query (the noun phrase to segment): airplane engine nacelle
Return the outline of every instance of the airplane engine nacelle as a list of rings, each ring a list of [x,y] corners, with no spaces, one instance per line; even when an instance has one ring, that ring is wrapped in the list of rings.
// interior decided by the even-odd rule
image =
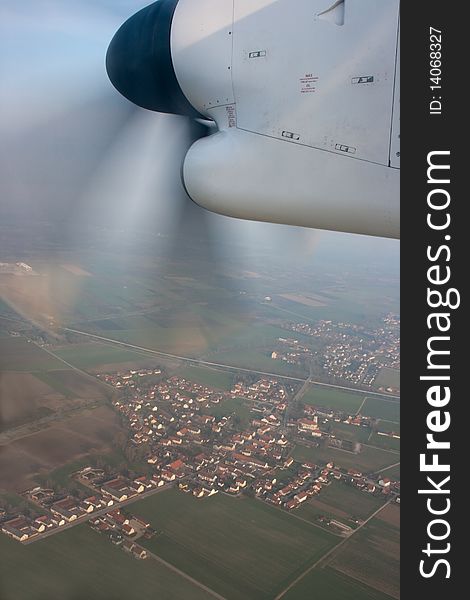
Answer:
[[[234,217],[399,238],[399,0],[159,0],[130,18],[117,33],[108,49],[107,68],[111,81],[123,95],[143,108],[213,120],[217,124],[213,134],[197,141],[188,151],[183,167],[183,181],[190,197],[200,205],[212,211]]]

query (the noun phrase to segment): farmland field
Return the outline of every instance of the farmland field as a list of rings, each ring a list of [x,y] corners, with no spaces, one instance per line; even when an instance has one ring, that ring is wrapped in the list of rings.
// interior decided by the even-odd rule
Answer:
[[[321,511],[328,511],[338,516],[342,516],[340,513],[350,516],[355,516],[363,521],[379,508],[384,502],[381,498],[377,498],[365,492],[359,490],[342,482],[334,481],[328,486],[323,488],[318,496],[307,502],[298,510],[298,514],[307,518],[307,512],[310,516],[316,514],[325,514]]]
[[[199,501],[174,489],[143,500],[133,505],[134,513],[148,519],[162,534],[144,543],[150,550],[210,587],[230,600],[268,600],[285,587],[287,583],[336,544],[338,539],[327,532],[296,519],[257,500],[245,498],[233,498],[220,494]]]
[[[115,470],[119,465],[126,464],[128,468],[140,473],[143,473],[148,465],[136,464],[132,463],[127,459],[122,451],[116,448],[108,450],[103,449],[99,452],[93,450],[88,454],[79,459],[67,463],[39,476],[35,477],[36,482],[45,486],[47,481],[60,488],[70,487],[70,475],[86,466],[93,466],[99,464],[103,468],[109,467]]]
[[[385,366],[380,372],[375,382],[375,385],[385,387],[391,387],[395,389],[400,389],[400,370],[387,368]]]
[[[251,414],[251,404],[250,402],[240,398],[231,398],[226,400],[225,400],[218,404],[210,407],[207,411],[210,414],[217,417],[228,416],[234,414],[240,419],[240,424],[243,428],[247,427],[250,421],[255,416]]]
[[[186,378],[193,382],[223,390],[230,390],[234,379],[234,374],[230,372],[189,366],[190,367],[185,367],[177,372],[178,376]]]
[[[378,448],[363,447],[361,453],[355,454],[334,448],[324,447],[309,447],[301,445],[297,445],[294,450],[293,455],[294,459],[299,460],[323,464],[331,461],[336,465],[347,469],[352,468],[360,469],[365,473],[376,471],[399,461],[399,454],[386,451]]]
[[[61,369],[66,368],[62,363],[32,343],[23,338],[17,337],[2,337],[0,340],[0,371],[41,371],[53,369]]]
[[[30,373],[20,372],[0,372],[0,431],[23,424],[53,413],[54,409],[58,407],[65,398],[51,387]]]
[[[107,389],[102,383],[97,380],[94,382],[85,375],[72,370],[62,370],[60,371],[50,371],[43,373],[38,373],[36,377],[53,388],[58,392],[69,398],[78,398],[93,399],[102,398],[108,393],[113,391]]]
[[[379,521],[383,521],[399,529],[400,527],[400,511],[401,513],[400,505],[395,503],[391,503],[382,510],[376,517]]]
[[[250,328],[251,317],[241,314],[239,308],[232,306],[226,300],[222,308],[219,303],[213,303],[213,295],[217,290],[206,290],[201,299],[206,299],[211,294],[211,304],[206,302],[196,303],[196,296],[201,295],[199,291],[193,293],[189,290],[188,304],[181,305],[181,298],[176,297],[171,299],[165,298],[160,311],[139,315],[101,319],[89,322],[78,323],[78,328],[121,341],[173,354],[195,355],[216,349],[220,345],[246,345],[248,337],[252,345],[254,340],[258,341],[263,329],[270,330],[270,340],[274,339],[279,330],[275,328],[257,327],[258,336]]]
[[[359,531],[329,559],[329,565],[349,576],[395,598],[399,598],[399,553],[400,535],[398,527],[394,525],[390,518],[386,520],[377,517],[372,520]]]
[[[61,421],[54,421],[46,428],[25,435],[1,447],[0,460],[0,488],[15,491],[25,489],[31,485],[33,476],[47,474],[52,470],[72,461],[78,460],[92,453],[107,453],[112,447],[113,441],[116,435],[121,429],[117,418],[114,412],[105,405],[94,409],[85,409]]]
[[[43,600],[47,599],[78,600],[90,599],[97,600],[127,600],[131,598],[159,598],[173,600],[185,598],[197,600],[209,600],[210,595],[164,566],[151,559],[138,561],[115,546],[103,536],[91,530],[84,524],[26,546],[10,539],[5,534],[0,534],[0,597],[4,600]]]
[[[389,436],[378,435],[376,432],[371,437],[368,443],[372,445],[377,447],[399,451],[400,449],[400,440]]]
[[[400,401],[383,400],[378,398],[373,398],[367,397],[367,398],[361,410],[362,415],[391,421],[400,422]]]
[[[54,351],[59,357],[79,368],[85,369],[95,367],[100,365],[129,362],[142,359],[142,354],[133,351],[122,347],[91,342],[92,343],[81,343],[58,347]]]
[[[115,330],[106,331],[105,336],[115,340],[162,352],[192,356],[207,349],[207,343],[200,329],[197,325],[182,325],[169,328],[165,328],[150,324],[145,327],[133,329]]]
[[[331,433],[335,435],[339,439],[353,441],[363,443],[367,443],[371,432],[370,428],[366,427],[358,426],[345,423],[330,422],[331,428]]]
[[[311,571],[292,588],[287,593],[284,597],[284,600],[305,600],[308,598],[315,598],[329,600],[390,600],[391,597],[330,567],[323,567],[319,566]]]
[[[312,385],[303,396],[302,401],[303,403],[335,409],[354,415],[362,404],[364,398],[364,394],[316,386]]]
[[[249,369],[282,375],[301,377],[305,376],[304,370],[300,367],[296,365],[289,365],[281,361],[272,359],[266,350],[250,349],[245,350],[236,350],[225,352],[215,353],[211,353],[209,359],[211,361],[245,369]]]
[[[400,434],[400,424],[391,421],[381,420],[378,423],[378,429],[379,431],[388,432],[396,432],[396,433]]]
[[[400,481],[400,464],[389,469],[384,470],[383,472],[383,476],[387,477],[393,480]]]

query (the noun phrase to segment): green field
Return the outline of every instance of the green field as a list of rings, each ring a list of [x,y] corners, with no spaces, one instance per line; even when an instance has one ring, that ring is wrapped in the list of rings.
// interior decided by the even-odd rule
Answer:
[[[399,598],[399,585],[400,577],[399,564],[400,534],[398,523],[394,525],[376,517],[361,529],[336,552],[332,556],[328,564],[337,570],[396,598]]]
[[[289,365],[282,361],[272,359],[266,350],[247,349],[245,350],[235,350],[227,352],[212,353],[209,360],[230,366],[276,374],[281,376],[284,375],[298,377],[303,377],[307,374],[299,366],[293,365]]]
[[[294,462],[289,468],[279,468],[275,470],[274,474],[278,482],[286,482],[286,483],[290,481],[296,477],[299,470],[299,463]]]
[[[395,422],[383,420],[378,421],[378,427],[377,427],[379,431],[388,432],[395,432],[399,434],[400,434],[400,424]]]
[[[376,380],[375,381],[375,385],[385,387],[391,387],[395,389],[400,389],[400,370],[384,367],[380,372]]]
[[[257,349],[262,347],[269,349],[279,344],[279,338],[294,337],[298,338],[298,335],[276,326],[259,323],[249,327],[245,327],[234,334],[227,342],[235,349],[242,347],[248,349]],[[301,336],[301,339],[307,340],[310,347],[314,347],[319,344],[316,339],[310,336]]]
[[[387,477],[393,480],[400,481],[400,465],[398,465],[394,467],[383,471],[383,476]]]
[[[60,373],[75,373],[70,370],[65,370],[63,371],[56,371],[40,372],[34,373],[35,377],[41,381],[45,383],[53,389],[61,394],[67,398],[73,398],[77,397],[77,393],[68,386],[64,385],[64,384],[61,380]]]
[[[363,443],[367,443],[370,435],[371,431],[369,427],[364,427],[360,426],[352,425],[345,423],[330,422],[331,433],[335,435],[339,439],[358,442]]]
[[[180,355],[195,356],[199,351],[207,349],[207,345],[198,327],[190,326],[171,327],[165,328],[154,324],[137,329],[111,330],[104,333],[100,331],[100,335],[115,340],[153,350]]]
[[[338,538],[314,526],[310,526],[286,513],[254,499],[242,498],[233,498],[220,494],[210,498],[199,500],[175,490],[170,490],[146,499],[133,505],[133,512],[149,520],[155,528],[164,533],[143,543],[155,553],[219,593],[229,600],[270,600],[292,580],[338,542]]]
[[[369,416],[375,418],[391,421],[400,422],[400,402],[398,401],[367,397],[365,402],[361,410],[361,414],[364,416]]]
[[[377,448],[363,447],[361,452],[356,454],[333,448],[323,447],[315,448],[301,445],[297,445],[294,450],[293,456],[295,460],[307,461],[321,464],[325,464],[331,460],[335,465],[348,469],[353,468],[362,470],[365,474],[376,471],[382,468],[393,464],[399,461],[399,454],[390,452]]]
[[[0,508],[7,504],[13,507],[16,507],[25,504],[25,499],[17,493],[2,491],[0,493]]]
[[[131,598],[177,600],[185,599],[208,600],[212,596],[151,558],[140,562],[112,544],[106,537],[91,530],[88,525],[83,524],[26,546],[10,539],[5,534],[0,534],[0,596],[2,600],[127,600]]]
[[[247,341],[252,346],[256,339],[250,326],[251,318],[240,311],[239,307],[232,306],[226,297],[226,291],[213,288],[197,289],[197,283],[195,280],[196,290],[191,286],[184,290],[188,301],[182,301],[180,285],[175,287],[176,293],[159,294],[155,301],[159,300],[160,310],[140,315],[117,317],[110,319],[99,319],[77,325],[93,333],[121,341],[170,353],[192,356],[205,352],[216,350],[219,346],[246,345]],[[276,336],[271,331],[269,340]]]
[[[2,337],[0,340],[0,371],[45,371],[55,369],[64,369],[66,366],[46,352],[40,349],[39,347],[23,338],[17,337]]]
[[[250,402],[240,398],[230,398],[210,407],[207,411],[210,414],[217,417],[236,415],[240,420],[240,425],[242,428],[246,428],[251,420],[256,417],[251,412],[251,404]]]
[[[301,400],[306,404],[314,405],[334,409],[345,412],[352,415],[356,414],[364,399],[364,394],[361,393],[349,392],[342,390],[311,385]]]
[[[284,597],[285,600],[305,600],[309,599],[328,600],[390,600],[391,597],[335,570],[329,567],[323,567],[319,566],[311,571],[292,588],[287,593]]]
[[[97,367],[103,365],[126,362],[135,362],[143,359],[142,354],[117,346],[110,345],[91,342],[92,343],[82,343],[72,344],[54,349],[55,354],[76,367],[84,369]]]
[[[177,372],[177,376],[185,378],[197,383],[218,389],[230,391],[234,380],[234,374],[230,372],[198,367],[188,366],[190,367],[185,367]]]
[[[315,499],[322,503],[345,513],[350,516],[354,516],[362,520],[364,520],[376,511],[385,502],[381,499],[339,481],[334,481],[328,486],[323,488],[320,493]],[[317,507],[307,502],[297,510],[297,514],[305,517],[319,514],[323,514]]]
[[[373,433],[368,443],[371,445],[381,448],[398,451],[400,450],[400,440],[392,437],[379,435],[377,433]]]

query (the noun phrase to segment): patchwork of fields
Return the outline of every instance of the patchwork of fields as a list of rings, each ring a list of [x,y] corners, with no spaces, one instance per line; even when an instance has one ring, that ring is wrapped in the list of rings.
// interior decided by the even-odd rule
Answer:
[[[385,502],[381,499],[359,490],[342,482],[333,481],[330,485],[323,489],[320,495],[308,501],[299,509],[298,514],[310,521],[314,521],[318,515],[324,515],[333,518],[338,519],[348,525],[353,526],[350,520],[353,517],[364,520],[376,511]]]
[[[188,379],[191,381],[217,389],[224,390],[230,390],[234,382],[234,374],[230,372],[218,370],[188,366],[181,369],[177,372],[178,376]]]
[[[306,378],[308,369],[271,360],[270,349],[287,331],[279,326],[282,319],[358,319],[364,322],[379,315],[393,302],[388,297],[370,311],[371,300],[363,286],[346,293],[341,285],[318,298],[311,292],[295,296],[273,290],[275,278],[261,278],[248,296],[241,296],[239,286],[250,287],[244,279],[234,287],[232,278],[206,276],[203,270],[187,275],[181,265],[172,265],[181,275],[170,276],[155,267],[155,258],[128,260],[127,267],[108,257],[92,262],[59,264],[43,268],[42,278],[25,280],[26,297],[39,300],[22,304],[19,286],[12,287],[10,295],[28,319],[40,311],[41,323],[50,321],[155,350],[211,360],[236,367]],[[141,540],[148,550],[229,600],[271,600],[343,539],[314,524],[319,513],[355,527],[350,518],[367,519],[384,501],[336,481],[292,514],[248,497],[233,498],[221,493],[200,501],[173,488],[133,504],[130,511],[150,521],[158,533],[151,540]],[[140,472],[143,467],[130,464],[114,442],[124,429],[108,403],[107,391],[26,339],[1,335],[0,340],[0,430],[53,420],[37,430],[30,429],[0,447],[0,488],[2,502],[14,505],[23,500],[13,493],[37,483],[68,487],[70,473],[94,460],[115,467],[123,464]],[[170,600],[204,600],[215,597],[151,557],[141,562],[129,556],[84,524],[24,547],[0,534],[0,599],[5,600],[124,600],[131,598]],[[299,581],[283,596],[287,600],[389,600],[398,596],[399,507],[388,506],[338,550]],[[321,464],[331,460],[340,467],[361,469],[364,473],[381,470],[399,461],[399,442],[358,427],[334,423],[336,437],[368,443],[358,455],[335,449],[296,445],[293,458]],[[301,402],[379,419],[383,431],[399,431],[400,403],[367,396],[363,393],[310,385]],[[90,373],[122,369],[123,365],[156,364],[155,357],[139,351],[78,338],[78,343],[62,343],[52,349],[61,359]],[[222,390],[229,390],[234,382],[233,372],[175,364],[179,376]],[[235,415],[243,426],[249,421],[251,404],[236,397],[209,408],[213,416]],[[380,385],[396,386],[399,373],[384,369],[379,376]],[[384,283],[372,296],[381,299],[388,288]],[[274,304],[261,304],[259,299],[268,294],[275,298]],[[399,480],[399,465],[384,472]]]
[[[143,544],[155,553],[221,594],[229,600],[270,600],[308,566],[318,559],[338,542],[338,538],[315,526],[310,526],[286,513],[254,499],[238,499],[219,494],[202,502],[176,490],[170,490],[134,504],[133,511],[151,522],[154,527],[163,533]]]
[[[25,546],[0,534],[0,597],[4,600],[44,600],[48,599],[79,600],[124,600],[130,598],[179,600],[183,599],[208,600],[214,597],[154,560],[138,561],[110,543],[105,537],[91,530],[87,525],[83,524],[38,542]]]
[[[303,396],[302,400],[305,404],[309,404],[338,410],[352,415],[356,414],[364,400],[364,394],[360,392],[351,392],[319,386],[311,385]]]
[[[0,372],[11,371],[22,371],[27,372],[38,371],[42,371],[67,368],[64,364],[25,339],[18,337],[0,337]]]
[[[365,402],[361,410],[361,414],[364,416],[370,416],[378,419],[382,419],[399,423],[400,419],[400,405],[399,401],[389,400],[378,398],[367,397]]]
[[[356,454],[338,449],[329,447],[309,447],[302,445],[297,445],[294,450],[293,457],[297,460],[307,461],[320,464],[325,464],[331,461],[336,465],[348,469],[353,468],[361,470],[365,474],[377,471],[400,461],[400,457],[398,453],[372,447],[364,446],[360,453]]]
[[[376,518],[371,521],[340,548],[338,552],[334,552],[328,564],[342,573],[359,581],[367,584],[395,598],[399,598],[400,573],[399,566],[399,552],[400,542],[399,519],[395,512],[399,513],[399,506],[386,507],[388,511],[383,518]]]
[[[290,365],[280,361],[273,361],[268,350],[262,349],[250,348],[245,350],[237,350],[216,352],[210,353],[209,360],[212,361],[234,367],[272,373],[282,376],[305,377],[307,372],[298,365]]]
[[[391,596],[369,586],[330,567],[321,567],[311,571],[300,581],[286,593],[283,600],[305,600],[309,598],[315,598],[331,600],[390,600]]]
[[[114,440],[118,432],[122,431],[116,415],[108,406],[101,406],[94,409],[84,409],[64,419],[51,422],[49,426],[16,439],[1,447],[0,458],[0,489],[20,491],[28,488],[33,484],[35,476],[48,473],[52,470],[67,463],[92,454],[106,453],[112,448]]]

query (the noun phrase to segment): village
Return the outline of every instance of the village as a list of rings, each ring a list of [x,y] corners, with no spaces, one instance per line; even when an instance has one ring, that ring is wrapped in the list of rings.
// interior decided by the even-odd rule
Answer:
[[[72,494],[38,486],[22,494],[37,514],[8,514],[0,509],[0,526],[3,533],[22,543],[29,543],[85,521],[136,558],[145,558],[145,552],[136,542],[137,537],[156,535],[150,525],[127,512],[126,507],[137,500],[175,486],[182,492],[201,500],[219,493],[235,496],[246,494],[284,510],[293,511],[336,480],[367,493],[399,501],[399,483],[389,479],[365,474],[356,469],[345,469],[330,462],[320,465],[294,460],[291,454],[297,442],[316,445],[334,443],[334,437],[325,426],[332,420],[360,427],[371,427],[370,418],[304,405],[296,415],[288,413],[289,403],[297,389],[274,378],[248,378],[235,382],[229,391],[220,391],[175,375],[168,377],[160,367],[99,375],[100,379],[113,387],[117,392],[112,402],[128,433],[126,445],[139,455],[146,466],[142,473],[111,471],[89,465],[71,474],[70,479],[77,485]],[[215,408],[228,402],[249,404],[249,419],[243,419],[235,408],[222,415]],[[343,536],[348,534],[348,527],[319,516],[319,523]],[[359,446],[350,452],[360,452]]]
[[[399,342],[400,326],[399,317],[389,314],[384,318],[380,327],[373,330],[354,324],[322,320],[314,325],[306,323],[290,323],[285,325],[286,330],[303,335],[301,340],[292,337],[278,338],[278,347],[270,353],[273,360],[282,360],[289,364],[305,364],[307,360],[320,355],[324,373],[332,379],[344,381],[367,388],[372,388],[382,368],[400,369],[400,346]],[[323,346],[321,354],[308,345],[308,336],[320,340]],[[394,391],[391,389],[383,391]]]

